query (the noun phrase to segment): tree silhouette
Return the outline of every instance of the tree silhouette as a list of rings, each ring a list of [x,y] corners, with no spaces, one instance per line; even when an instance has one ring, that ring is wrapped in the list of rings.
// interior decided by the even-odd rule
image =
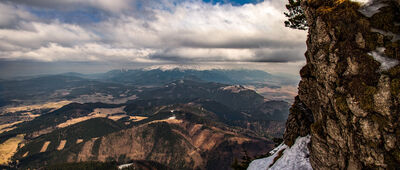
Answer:
[[[293,28],[293,29],[306,30],[308,29],[308,27],[305,15],[303,10],[300,5],[301,1],[302,0],[288,0],[289,3],[286,6],[288,12],[284,12],[285,16],[289,19],[288,20],[284,22],[286,27]]]

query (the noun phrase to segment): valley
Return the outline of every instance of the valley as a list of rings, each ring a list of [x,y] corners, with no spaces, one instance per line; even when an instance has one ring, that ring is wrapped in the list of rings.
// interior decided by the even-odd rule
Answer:
[[[120,164],[129,164],[144,160],[151,166],[160,165],[174,169],[225,169],[230,167],[234,160],[240,160],[244,155],[255,156],[268,153],[275,145],[272,138],[282,136],[290,105],[288,102],[265,98],[246,86],[234,84],[233,79],[230,84],[203,80],[194,76],[204,74],[193,71],[188,75],[177,70],[162,72],[156,70],[139,73],[134,71],[118,72],[109,72],[102,75],[63,75],[39,77],[30,79],[2,81],[0,85],[4,87],[8,86],[9,90],[0,92],[6,105],[1,107],[0,138],[0,153],[3,166],[20,169],[54,166],[60,164],[96,161],[103,162],[116,162]],[[45,87],[36,87],[37,84],[41,84],[44,80],[52,86]],[[139,80],[143,75],[149,76],[145,82]],[[157,79],[161,75],[171,78],[163,80]],[[13,87],[23,88],[24,95],[18,90]],[[255,79],[247,83],[254,85]],[[235,83],[245,80],[236,79]],[[227,73],[219,75],[229,77]],[[225,83],[232,79],[226,78]],[[278,83],[275,77],[274,84]]]

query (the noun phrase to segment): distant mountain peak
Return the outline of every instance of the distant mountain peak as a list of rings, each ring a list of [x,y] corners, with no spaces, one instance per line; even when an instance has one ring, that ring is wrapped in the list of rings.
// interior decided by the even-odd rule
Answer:
[[[169,65],[156,65],[144,68],[142,69],[147,71],[152,70],[160,70],[164,71],[173,70],[178,70],[182,71],[187,70],[198,70],[202,71],[207,70],[212,70],[216,69],[218,70],[222,70],[226,69],[220,66],[209,66],[191,65],[178,65],[173,64]]]

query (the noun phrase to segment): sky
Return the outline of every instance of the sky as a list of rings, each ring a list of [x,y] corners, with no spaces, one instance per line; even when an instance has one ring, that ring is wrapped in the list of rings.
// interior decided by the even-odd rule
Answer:
[[[306,31],[295,30],[284,27],[285,0],[136,0],[1,0],[0,6],[0,75],[74,71],[81,72],[96,72],[122,68],[139,68],[162,65],[195,65],[199,67],[240,68],[251,68],[264,70],[270,72],[280,72],[297,75],[300,68],[305,63],[304,54],[306,50]]]

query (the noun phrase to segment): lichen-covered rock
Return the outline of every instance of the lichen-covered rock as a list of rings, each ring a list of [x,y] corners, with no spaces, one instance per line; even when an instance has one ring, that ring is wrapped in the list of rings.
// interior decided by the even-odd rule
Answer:
[[[302,79],[299,85],[299,93],[293,106],[287,122],[284,138],[286,144],[290,145],[297,136],[305,136],[304,132],[309,132],[311,136],[310,151],[310,161],[313,169],[396,169],[400,167],[400,65],[392,65],[386,69],[380,69],[385,65],[385,61],[400,61],[400,39],[395,38],[400,35],[400,6],[398,0],[375,0],[368,5],[381,4],[376,8],[362,7],[364,11],[360,12],[360,3],[344,0],[303,0],[302,4],[309,26],[306,57],[307,63],[300,72]],[[383,50],[379,57],[383,57],[383,61],[375,57],[370,54],[378,49]]]

